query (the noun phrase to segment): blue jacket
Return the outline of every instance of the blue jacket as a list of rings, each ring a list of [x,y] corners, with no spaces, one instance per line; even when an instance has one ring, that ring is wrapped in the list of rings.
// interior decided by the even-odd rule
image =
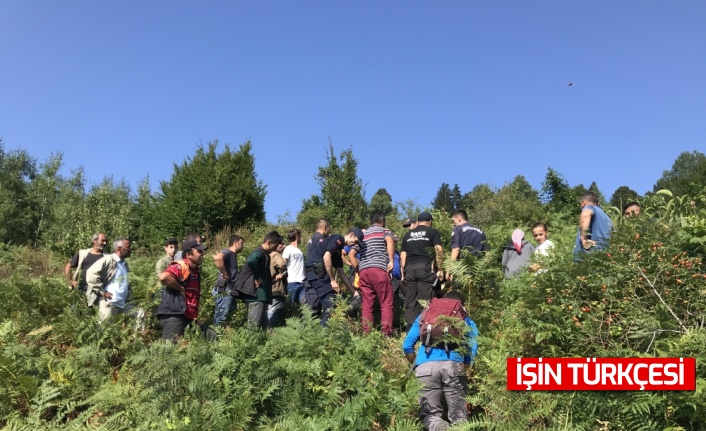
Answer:
[[[470,318],[466,317],[465,322],[470,328],[467,336],[468,344],[470,347],[470,354],[464,355],[455,350],[451,350],[447,353],[446,349],[433,347],[429,349],[429,354],[426,353],[426,348],[420,347],[417,351],[415,366],[428,362],[435,361],[453,361],[467,364],[471,364],[477,352],[477,343],[478,331],[476,325]],[[414,353],[414,346],[420,339],[420,326],[419,322],[421,315],[417,318],[409,331],[403,343],[403,350],[405,354]]]

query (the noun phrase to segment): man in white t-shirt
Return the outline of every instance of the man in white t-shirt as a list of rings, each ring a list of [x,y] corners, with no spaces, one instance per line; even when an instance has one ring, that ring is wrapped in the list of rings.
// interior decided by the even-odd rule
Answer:
[[[302,294],[303,283],[306,276],[305,271],[303,252],[298,248],[301,240],[301,233],[299,229],[291,229],[287,234],[287,238],[290,242],[290,245],[286,246],[282,253],[282,257],[286,263],[288,281],[287,288],[288,295],[293,303],[300,303]]]

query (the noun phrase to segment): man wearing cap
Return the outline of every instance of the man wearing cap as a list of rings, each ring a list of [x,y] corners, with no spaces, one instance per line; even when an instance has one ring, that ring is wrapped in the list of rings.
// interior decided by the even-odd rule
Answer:
[[[327,237],[324,241],[315,243],[308,255],[305,265],[309,287],[305,293],[305,297],[312,308],[316,308],[314,299],[318,299],[322,315],[321,320],[321,325],[326,327],[329,316],[329,310],[333,305],[335,294],[341,291],[336,279],[337,274],[350,292],[354,292],[354,288],[343,270],[342,252],[344,245],[353,245],[363,241],[364,235],[360,228],[352,228],[344,237],[337,234]]]
[[[407,232],[403,238],[400,259],[402,269],[403,267],[402,280],[405,285],[405,317],[407,332],[421,312],[422,308],[418,300],[431,300],[434,294],[434,287],[444,275],[441,269],[435,274],[432,269],[432,256],[429,251],[433,249],[436,258],[437,268],[443,268],[443,249],[439,233],[431,227],[432,221],[432,215],[426,211],[419,214],[417,227]]]
[[[409,217],[403,221],[403,227],[409,229],[407,230],[411,230],[417,227],[417,222],[416,218],[412,217]]]
[[[390,279],[390,273],[393,269],[394,257],[394,242],[392,232],[385,228],[385,214],[376,210],[370,217],[371,225],[365,232],[363,239],[360,243],[359,266],[359,285],[363,302],[362,307],[362,323],[364,332],[369,333],[373,320],[373,309],[377,297],[380,308],[382,333],[386,335],[391,335],[393,326],[393,291]]]
[[[162,339],[174,341],[179,337],[183,336],[186,327],[196,320],[198,316],[200,301],[200,267],[204,256],[204,252],[207,248],[195,239],[189,239],[184,242],[181,248],[183,259],[171,263],[160,275],[160,280],[165,287],[157,313],[158,317],[163,328]]]
[[[480,256],[481,252],[489,251],[486,235],[482,230],[469,224],[467,213],[461,209],[456,209],[452,216],[454,227],[451,237],[451,259],[455,260],[461,257],[461,251],[463,250],[475,256]]]

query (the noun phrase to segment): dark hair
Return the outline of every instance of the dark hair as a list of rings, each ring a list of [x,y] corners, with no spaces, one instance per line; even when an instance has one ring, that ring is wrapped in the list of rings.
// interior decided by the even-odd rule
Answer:
[[[291,242],[295,241],[297,237],[301,236],[301,232],[299,229],[293,228],[287,234],[287,239]]]
[[[462,220],[467,221],[468,221],[468,216],[465,210],[461,209],[456,209],[452,215],[453,216],[457,216],[461,218]]]
[[[548,228],[546,224],[542,222],[538,222],[533,224],[531,229],[533,230],[536,228],[541,227],[546,231],[544,232],[548,232]]]
[[[191,240],[196,240],[200,242],[202,241],[202,236],[199,234],[195,232],[191,232],[184,237],[184,242]]]
[[[623,208],[623,215],[627,209],[631,207],[636,206],[639,208],[641,208],[641,206],[639,202],[635,201],[630,201],[632,202],[628,202]]]
[[[385,222],[385,216],[384,212],[376,210],[377,211],[372,212],[370,219],[371,224],[381,224]]]
[[[178,241],[176,238],[170,237],[165,240],[164,245],[166,247],[173,244],[177,249],[178,245]]]
[[[598,205],[599,203],[597,194],[592,192],[586,192],[583,197],[583,200],[585,200],[591,203],[591,204]]]
[[[453,299],[458,300],[462,302],[462,304],[465,304],[465,299],[461,292],[460,292],[456,290],[449,290],[444,296],[444,298]]]
[[[235,235],[231,235],[229,241],[229,247],[233,245],[237,242],[243,239],[241,236],[234,234]]]
[[[264,236],[263,243],[269,242],[272,243],[278,244],[283,242],[283,239],[281,235],[276,231],[271,231]]]

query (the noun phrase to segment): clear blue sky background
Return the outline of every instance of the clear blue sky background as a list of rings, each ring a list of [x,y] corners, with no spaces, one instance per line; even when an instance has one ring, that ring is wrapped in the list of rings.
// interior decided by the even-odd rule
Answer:
[[[622,184],[644,194],[683,151],[706,151],[706,1],[445,1],[441,2],[379,1],[58,1],[0,0],[0,134],[7,149],[24,148],[41,161],[58,149],[65,154],[65,172],[82,165],[90,182],[98,182],[107,174],[135,185],[148,174],[154,189],[172,174],[172,165],[193,154],[197,145],[215,140],[235,146],[252,139],[258,176],[268,187],[266,206],[268,221],[287,211],[297,214],[303,199],[319,191],[314,178],[319,165],[323,165],[330,136],[337,151],[352,147],[369,197],[384,186],[396,201],[411,199],[428,206],[442,182],[458,183],[464,193],[480,182],[501,186],[521,173],[538,189],[549,166],[562,173],[571,185],[596,183],[607,198]]]

